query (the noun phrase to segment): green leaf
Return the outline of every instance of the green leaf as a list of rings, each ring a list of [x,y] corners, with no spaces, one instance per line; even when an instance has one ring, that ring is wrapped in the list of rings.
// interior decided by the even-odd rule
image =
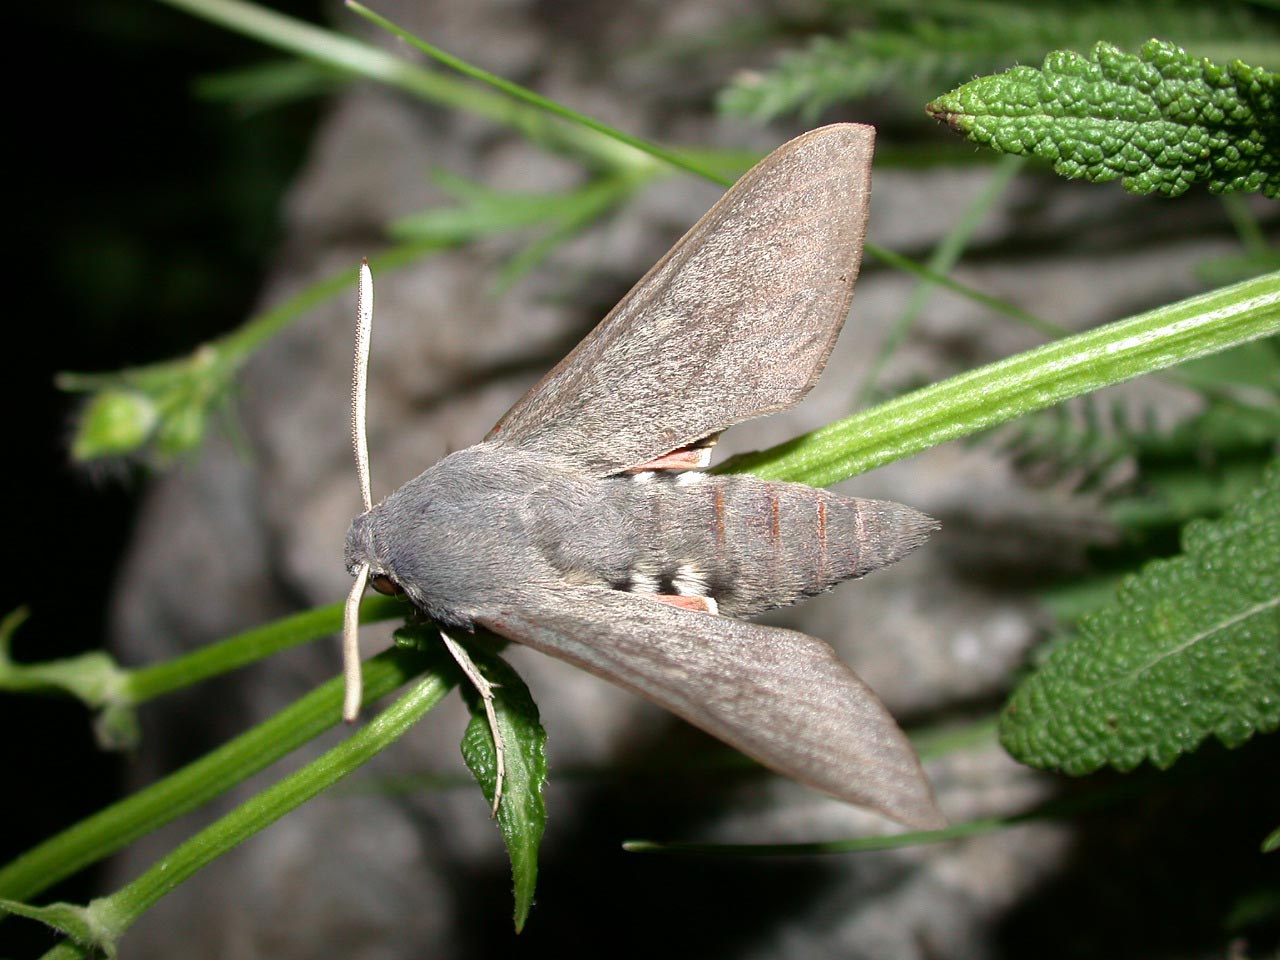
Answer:
[[[1072,3],[1028,3],[1023,0],[986,0],[980,3],[945,4],[897,0],[863,0],[856,4],[826,4],[821,16],[852,25],[841,37],[825,33],[806,39],[803,46],[783,53],[767,72],[743,71],[717,98],[721,113],[764,122],[791,113],[811,121],[829,108],[871,96],[895,98],[899,103],[915,102],[939,90],[1017,63],[1037,62],[1053,48],[1082,48],[1104,37],[1129,50],[1156,35],[1195,47],[1209,56],[1226,49],[1237,55],[1247,45],[1260,56],[1274,55],[1275,24],[1262,12],[1237,4],[1202,5],[1191,2],[1142,3],[1138,0],[1078,0]]]
[[[389,232],[399,240],[427,240],[445,244],[463,243],[486,236],[559,222],[562,218],[562,207],[567,202],[574,202],[583,193],[582,188],[567,195],[552,193],[532,193],[494,190],[445,171],[437,171],[431,176],[436,185],[458,202],[457,206],[432,208],[399,219],[390,225]]]
[[[432,176],[437,185],[459,202],[456,206],[432,208],[400,219],[389,227],[391,234],[401,241],[445,245],[461,244],[487,236],[528,229],[538,231],[538,238],[510,260],[502,272],[499,289],[510,285],[542,261],[553,250],[627,200],[639,188],[661,170],[655,166],[602,175],[583,186],[563,193],[530,193],[494,190],[456,175],[438,171]]]
[[[1058,768],[1077,776],[1107,765],[1126,771],[1147,760],[1164,769],[1212,734],[1229,747],[1239,746],[1253,735],[1280,727],[1280,460],[1269,465],[1262,482],[1215,521],[1193,521],[1184,528],[1182,555],[1153,562],[1121,584],[1113,603],[1080,621],[1078,638],[1058,649],[1015,690],[1001,717],[1001,742],[1014,757],[1034,767]]]
[[[543,792],[547,776],[545,749],[546,735],[529,690],[513,669],[500,657],[471,645],[467,649],[477,666],[494,687],[496,718],[504,742],[505,778],[497,819],[511,860],[515,898],[514,921],[517,933],[522,929],[532,906],[537,876],[537,855],[547,820]],[[496,779],[496,752],[485,712],[475,689],[464,682],[461,686],[473,716],[460,743],[464,760],[481,786],[486,800],[492,805]]]
[[[227,70],[199,78],[194,85],[195,95],[207,101],[233,104],[247,112],[270,109],[305,99],[338,91],[348,79],[344,73],[322,63],[290,59],[256,64],[245,68]]]
[[[1041,69],[1020,65],[1000,74],[977,78],[928,104],[927,111],[973,141],[1003,152],[1048,159],[1060,175],[1103,182],[1120,178],[1130,192],[1176,196],[1201,181],[1214,193],[1263,191],[1268,197],[1280,197],[1280,75],[1233,59],[1225,66],[1192,56],[1172,43],[1151,39],[1135,57],[1107,43],[1096,43],[1089,59],[1067,50],[1048,54]]]
[[[1223,920],[1222,925],[1225,932],[1234,934],[1245,932],[1248,927],[1263,924],[1280,917],[1280,886],[1271,885],[1254,888],[1238,897]]]
[[[1261,847],[1262,851],[1268,853],[1280,850],[1280,825],[1274,831],[1267,836]]]
[[[1259,456],[1235,456],[1216,461],[1207,457],[1202,463],[1143,463],[1140,487],[1131,495],[1113,499],[1107,506],[1107,514],[1116,525],[1133,533],[1176,527],[1196,518],[1221,513],[1258,483],[1266,466],[1269,450]],[[1272,433],[1272,444],[1280,434]]]

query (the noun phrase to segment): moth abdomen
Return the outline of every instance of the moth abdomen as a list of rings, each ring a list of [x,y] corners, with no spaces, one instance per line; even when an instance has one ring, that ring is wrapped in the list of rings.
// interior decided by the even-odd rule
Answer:
[[[721,613],[746,616],[789,605],[897,560],[923,541],[937,525],[931,518],[897,503],[843,497],[799,484],[762,481],[748,476],[712,476],[660,472],[634,477],[634,529],[645,531],[643,548],[637,550],[624,588],[633,592],[710,597],[717,602]]]

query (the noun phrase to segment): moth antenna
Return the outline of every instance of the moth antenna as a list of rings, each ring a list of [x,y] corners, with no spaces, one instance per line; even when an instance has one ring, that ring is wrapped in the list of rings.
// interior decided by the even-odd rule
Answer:
[[[373,306],[373,288],[371,271],[366,257],[362,262],[359,274],[357,309],[357,323],[352,381],[352,442],[360,485],[364,512],[368,512],[372,506],[366,422],[367,377]],[[344,608],[343,631],[343,653],[344,691],[343,718],[348,723],[354,723],[358,717],[362,698],[362,676],[358,635],[360,602],[371,571],[367,563],[360,565]]]
[[[370,571],[369,564],[361,564],[356,573],[355,581],[349,594],[344,608],[343,627],[343,649],[344,687],[343,720],[352,724],[358,719],[362,698],[362,672],[358,638],[360,602],[366,586]]]
[[[352,440],[365,513],[371,509],[372,503],[366,423],[367,374],[368,368],[373,307],[373,284],[371,271],[366,257],[362,262],[359,274],[357,309],[357,324],[352,385]]]
[[[480,695],[494,742],[496,757],[496,768],[495,787],[491,815],[496,817],[501,799],[505,770],[505,744],[497,722],[494,701],[493,686],[480,672],[463,648],[441,629],[441,635],[446,647],[461,669]]]

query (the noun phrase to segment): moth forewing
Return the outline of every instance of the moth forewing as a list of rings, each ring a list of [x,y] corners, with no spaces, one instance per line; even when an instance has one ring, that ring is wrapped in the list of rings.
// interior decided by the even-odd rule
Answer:
[[[503,416],[487,439],[569,457],[582,468],[606,475],[642,464],[743,421],[792,406],[806,394],[818,378],[847,314],[860,262],[867,219],[874,129],[865,125],[839,124],[816,129],[779,147],[746,173],[634,287],[583,341]]]
[[[795,484],[699,473],[716,435],[730,425],[796,404],[817,380],[847,313],[865,234],[874,131],[843,123],[815,130],[777,149],[739,180],[574,350],[504,416],[484,442],[448,456],[353,521],[345,550],[350,573],[404,591],[418,607],[450,629],[482,627],[578,665],[641,694],[786,775],[916,827],[936,827],[943,823],[917,757],[886,709],[824,642],[802,634],[732,619],[790,604],[901,558],[937,525],[902,505],[846,498]]]

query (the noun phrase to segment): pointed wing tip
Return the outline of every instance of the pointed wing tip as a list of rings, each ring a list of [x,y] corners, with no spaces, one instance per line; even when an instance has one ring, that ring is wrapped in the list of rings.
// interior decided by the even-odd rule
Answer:
[[[876,130],[872,125],[857,123],[837,123],[816,128],[796,138],[779,148],[779,152],[815,142],[826,141],[838,146],[837,163],[869,172],[875,144]]]
[[[920,827],[922,829],[932,831],[938,831],[947,829],[950,824],[946,817],[939,811],[935,811],[933,816],[926,820],[921,822]]]
[[[947,828],[950,824],[937,805],[931,785],[918,764],[912,764],[913,770],[897,770],[886,780],[880,780],[871,787],[865,781],[856,785],[856,789],[832,794],[835,798],[883,816],[915,831],[935,831]]]
[[[790,142],[812,138],[839,137],[859,141],[864,144],[869,145],[874,144],[876,129],[873,125],[853,122],[843,122],[825,125],[815,128]]]
[[[937,806],[932,796],[928,796],[927,801],[918,801],[912,804],[911,810],[883,811],[891,818],[914,830],[923,831],[935,831],[944,829],[949,826],[949,822]]]

